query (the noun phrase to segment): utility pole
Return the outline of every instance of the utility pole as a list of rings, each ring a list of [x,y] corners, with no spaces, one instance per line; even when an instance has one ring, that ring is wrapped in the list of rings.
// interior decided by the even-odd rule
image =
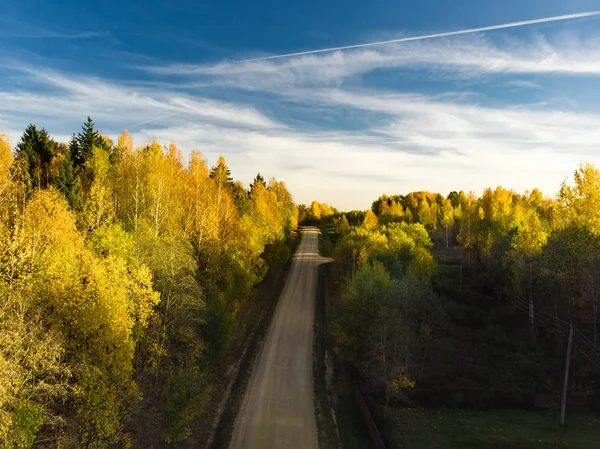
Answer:
[[[573,331],[573,327],[570,323],[569,332],[569,337],[566,357],[564,379],[564,383],[562,397],[561,405],[560,424],[564,426],[565,420],[565,411],[566,407],[567,391],[569,371],[571,354],[572,347]]]
[[[535,332],[534,315],[534,310],[533,299],[531,296],[529,299],[529,314],[531,326],[531,330],[532,340],[535,336]]]

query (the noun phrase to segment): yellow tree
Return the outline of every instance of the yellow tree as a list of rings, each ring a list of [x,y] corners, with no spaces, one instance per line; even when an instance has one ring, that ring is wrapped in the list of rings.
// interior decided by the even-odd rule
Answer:
[[[373,212],[369,209],[366,213],[364,219],[362,223],[362,227],[368,230],[372,230],[378,227],[378,222],[377,218]]]
[[[600,171],[592,164],[587,163],[581,164],[574,174],[574,185],[570,186],[565,182],[561,187],[557,198],[559,218],[562,227],[572,223],[577,223],[586,227],[595,235],[600,235]]]
[[[0,134],[0,210],[8,197],[9,197],[8,193],[11,183],[12,150],[8,141],[8,136],[4,134]]]
[[[153,141],[143,150],[147,179],[146,189],[147,195],[147,203],[144,212],[150,226],[157,238],[163,226],[168,214],[168,195],[167,190],[169,189],[170,173],[168,172],[167,161],[161,145],[157,142]]]
[[[404,211],[402,206],[400,202],[396,201],[392,201],[391,205],[390,205],[387,213],[393,216],[403,217],[404,215]]]
[[[269,182],[269,191],[273,192],[277,199],[278,208],[283,209],[283,213],[285,217],[287,229],[286,230],[286,234],[297,228],[298,222],[298,210],[293,201],[292,195],[287,188],[285,182],[276,180],[274,177]]]
[[[284,217],[278,205],[277,196],[273,191],[269,191],[262,182],[255,182],[252,187],[250,194],[251,199],[253,203],[255,229],[259,232],[261,245],[271,243],[283,237],[284,221]]]
[[[542,224],[535,210],[529,209],[530,210],[524,211],[511,242],[511,247],[505,256],[510,266],[515,290],[522,299],[528,302],[532,335],[535,333],[534,300],[535,289],[534,282],[536,261],[542,253],[543,248],[547,241],[548,237],[547,233],[543,228]]]
[[[127,130],[124,130],[118,138],[117,148],[122,151],[125,152],[129,153],[133,151],[134,146],[133,137]]]
[[[600,276],[598,276],[598,267],[600,267],[600,259],[598,248],[600,237],[600,170],[590,163],[584,163],[574,172],[574,185],[569,185],[565,182],[561,187],[556,201],[557,209],[557,215],[556,219],[560,232],[567,237],[567,245],[577,249],[574,251],[578,269],[572,278],[578,279],[576,283],[585,302],[591,303],[594,332],[594,344],[598,347],[598,331],[597,316],[600,286]]]
[[[429,229],[435,230],[437,222],[437,216],[436,211],[433,210],[429,204],[428,200],[424,198],[421,202],[419,208],[418,212],[418,216],[419,222]]]
[[[457,237],[458,242],[467,250],[468,261],[470,267],[472,251],[478,251],[478,236],[479,208],[475,194],[471,191],[467,196],[462,190],[459,195],[460,201],[460,215],[461,217],[459,233]]]
[[[319,203],[315,201],[313,201],[310,206],[310,215],[313,220],[320,220],[321,218],[321,209]]]
[[[89,205],[87,223],[91,229],[95,229],[106,223],[110,222],[115,219],[115,214],[113,198],[113,192],[109,177],[110,164],[108,153],[103,149],[97,147],[93,147],[91,156],[86,163],[86,169],[93,180],[89,192]]]
[[[449,246],[449,229],[453,226],[454,222],[454,209],[450,200],[448,199],[444,199],[442,204],[441,213],[441,223],[444,228],[445,234],[445,245],[447,249]]]
[[[143,327],[148,321],[147,317],[158,298],[152,291],[149,272],[128,265],[127,261],[120,256],[107,251],[102,259],[86,248],[84,241],[75,226],[75,220],[63,199],[54,191],[38,191],[27,206],[23,218],[23,252],[32,262],[32,278],[36,279],[34,296],[38,297],[46,318],[53,329],[61,333],[65,343],[66,355],[73,370],[75,380],[73,402],[77,417],[76,426],[78,438],[85,447],[106,447],[112,444],[128,442],[123,427],[138,397],[136,385],[133,379],[134,328],[138,323]]]
[[[198,261],[204,248],[211,244],[218,244],[219,232],[219,224],[217,204],[214,200],[217,196],[215,183],[209,176],[206,161],[198,151],[192,151],[186,173],[185,191],[184,196],[185,206],[183,230],[185,235],[191,242],[195,250],[195,256]]]
[[[115,208],[119,217],[129,226],[134,230],[137,230],[140,224],[146,201],[146,193],[145,188],[147,181],[147,173],[144,164],[143,154],[141,149],[132,150],[126,148],[122,154],[120,160],[116,163],[113,186]]]
[[[238,220],[239,219],[233,198],[232,189],[234,185],[224,157],[220,156],[215,167],[213,167],[209,175],[214,181],[216,188],[216,195],[214,199],[219,220],[219,239],[224,242],[236,239],[235,233]]]

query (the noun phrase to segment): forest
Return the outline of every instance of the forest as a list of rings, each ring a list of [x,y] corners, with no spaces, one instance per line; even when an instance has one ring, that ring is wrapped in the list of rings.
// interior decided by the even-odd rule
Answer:
[[[598,412],[600,393],[599,305],[600,301],[600,170],[585,162],[550,197],[535,189],[522,194],[500,187],[485,189],[480,196],[462,191],[443,195],[424,191],[380,196],[367,211],[341,212],[326,204],[295,205],[284,182],[257,175],[249,187],[234,181],[223,156],[211,166],[198,150],[184,158],[174,142],[165,146],[152,140],[136,147],[127,130],[114,142],[99,132],[90,117],[68,143],[55,142],[46,130],[30,124],[13,147],[7,136],[0,137],[0,448],[55,447],[59,448],[196,447],[206,439],[235,364],[268,307],[259,290],[274,291],[295,249],[298,224],[318,225],[322,228],[321,253],[334,259],[328,274],[332,283],[326,336],[338,370],[357,384],[381,424],[396,412],[417,406],[438,409],[557,409],[561,397],[568,332],[574,330],[567,401],[567,409]],[[382,427],[384,437],[408,425],[406,421]]]
[[[450,192],[447,196],[423,191],[394,195],[383,195],[374,201],[370,210],[333,214],[321,224],[334,258],[332,276],[336,287],[333,292],[330,331],[333,349],[379,417],[384,436],[394,434],[404,442],[396,447],[529,447],[522,433],[518,445],[510,445],[504,434],[496,440],[485,434],[482,441],[453,445],[450,440],[420,444],[406,439],[412,424],[406,411],[416,406],[436,409],[555,410],[552,420],[556,424],[563,386],[569,330],[573,329],[573,343],[569,371],[567,411],[597,413],[600,396],[600,358],[598,316],[600,297],[600,171],[593,164],[583,163],[559,188],[556,196],[544,196],[537,188],[522,194],[500,187],[485,189],[480,197],[472,192]],[[421,421],[416,432],[431,434],[427,421],[456,434],[447,422],[460,414],[422,416],[415,410]],[[536,440],[530,447],[563,447],[557,441]],[[402,418],[390,426],[392,414]],[[595,439],[600,436],[595,424]]]
[[[54,141],[46,130],[30,124],[13,148],[6,135],[0,138],[0,448],[58,447],[65,448],[154,447],[186,447],[197,444],[223,392],[222,384],[249,331],[255,326],[262,306],[256,292],[270,272],[281,270],[295,246],[292,231],[297,227],[298,211],[284,182],[257,176],[249,188],[233,180],[223,156],[210,168],[202,154],[194,150],[186,159],[174,143],[167,146],[152,141],[136,147],[130,134],[125,130],[115,143],[99,132],[90,117],[68,144]]]

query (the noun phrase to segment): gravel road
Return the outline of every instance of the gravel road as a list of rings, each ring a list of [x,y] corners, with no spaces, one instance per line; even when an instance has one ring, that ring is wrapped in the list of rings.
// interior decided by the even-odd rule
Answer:
[[[288,276],[263,345],[252,372],[243,401],[235,422],[230,449],[314,449],[318,448],[313,398],[313,322],[318,275],[318,265],[329,260],[318,255],[318,228],[306,227],[301,230],[301,241],[293,259]]]

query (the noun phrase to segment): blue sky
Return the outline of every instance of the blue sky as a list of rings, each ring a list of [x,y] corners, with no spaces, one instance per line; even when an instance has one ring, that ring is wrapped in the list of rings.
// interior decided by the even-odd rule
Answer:
[[[520,191],[538,187],[551,196],[582,160],[600,164],[600,15],[549,21],[499,29],[278,58],[271,56],[459,31],[600,10],[600,0],[506,0],[502,2],[482,0],[360,1],[247,2],[236,0],[206,2],[174,1],[83,2],[79,1],[4,0],[0,22],[0,131],[8,132],[15,144],[27,123],[45,126],[57,140],[66,140],[90,114],[104,134],[114,137],[127,128],[140,146],[153,138],[165,143],[174,140],[185,153],[198,148],[212,165],[220,153],[226,157],[235,177],[248,184],[257,172],[286,181],[297,202],[324,201],[343,209],[365,208],[382,193],[406,193],[413,190],[448,191],[463,189],[480,193],[484,187],[500,185]]]

